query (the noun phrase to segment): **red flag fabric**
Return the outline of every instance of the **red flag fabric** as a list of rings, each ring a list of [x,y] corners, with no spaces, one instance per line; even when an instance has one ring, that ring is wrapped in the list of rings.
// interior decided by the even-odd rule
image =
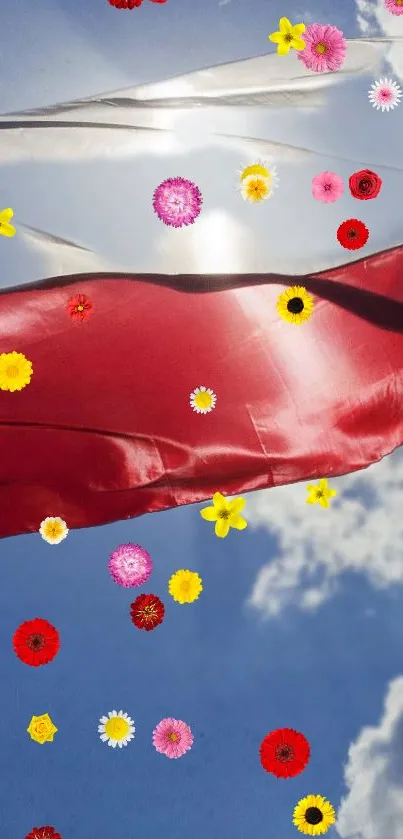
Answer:
[[[211,498],[215,491],[237,494],[302,480],[332,476],[364,468],[401,444],[403,439],[403,246],[307,278],[270,275],[190,276],[75,275],[0,292],[1,352],[21,351],[33,364],[32,382],[20,392],[0,392],[0,537],[35,531],[46,516],[61,516],[71,529],[101,524]],[[276,299],[286,286],[301,284],[315,297],[314,313],[307,322],[297,327],[282,320],[276,310]],[[202,385],[217,395],[216,407],[208,414],[195,414],[190,405],[190,393]],[[93,306],[91,317],[81,323],[73,322],[66,304],[75,294],[86,294]]]

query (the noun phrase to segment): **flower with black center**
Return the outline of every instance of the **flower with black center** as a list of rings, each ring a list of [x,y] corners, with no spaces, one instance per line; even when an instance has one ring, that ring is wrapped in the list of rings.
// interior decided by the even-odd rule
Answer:
[[[365,224],[361,221],[356,219],[348,219],[341,223],[337,231],[337,239],[342,247],[349,250],[358,250],[365,246],[369,237],[369,231]]]
[[[308,320],[312,313],[314,304],[312,296],[308,293],[304,287],[294,286],[281,294],[278,298],[276,307],[279,314],[285,321],[298,325]]]
[[[163,622],[165,611],[165,606],[158,596],[151,594],[140,594],[130,606],[132,623],[139,629],[150,631],[154,629]]]
[[[303,734],[292,729],[286,728],[273,731],[266,736],[262,742],[260,748],[260,757],[261,763],[266,772],[273,773],[276,777],[283,778],[294,777],[303,771],[308,763],[310,756],[310,747],[309,743]]]
[[[330,826],[334,824],[336,820],[336,815],[333,806],[323,796],[317,795],[309,795],[300,800],[294,809],[293,818],[293,822],[299,831],[305,834],[314,836],[326,833]]]
[[[84,294],[79,293],[68,300],[67,307],[68,314],[70,315],[71,319],[77,322],[83,322],[89,318],[92,313],[93,307],[91,300]]]
[[[54,659],[58,652],[60,647],[60,642],[58,630],[44,619],[35,618],[35,619],[22,623],[15,632],[13,638],[13,647],[16,654],[21,661],[26,664],[34,667],[47,664]]]

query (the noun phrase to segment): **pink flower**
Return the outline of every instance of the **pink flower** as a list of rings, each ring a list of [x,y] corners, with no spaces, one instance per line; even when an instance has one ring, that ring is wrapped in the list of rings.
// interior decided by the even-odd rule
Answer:
[[[202,202],[202,196],[200,191],[196,184],[182,177],[168,178],[160,184],[155,191],[153,197],[153,208],[159,218],[167,225],[177,228],[187,225],[193,224],[200,213]]]
[[[146,550],[138,545],[129,543],[120,546],[110,554],[109,571],[114,581],[119,585],[126,587],[136,587],[142,585],[150,576],[152,569],[152,561],[150,556]]]
[[[347,48],[343,33],[334,26],[315,23],[307,26],[303,36],[306,45],[304,50],[297,53],[298,59],[302,61],[308,69],[319,73],[338,70],[342,65],[346,57]]]
[[[191,749],[193,742],[193,736],[190,728],[185,722],[171,718],[164,718],[156,727],[153,733],[153,743],[156,750],[171,759],[175,759],[184,755],[187,751]]]
[[[384,0],[384,6],[391,14],[396,16],[403,15],[403,0]]]
[[[312,192],[314,199],[326,203],[332,203],[339,199],[343,192],[344,187],[342,178],[335,173],[329,172],[322,172],[314,177],[312,181]]]

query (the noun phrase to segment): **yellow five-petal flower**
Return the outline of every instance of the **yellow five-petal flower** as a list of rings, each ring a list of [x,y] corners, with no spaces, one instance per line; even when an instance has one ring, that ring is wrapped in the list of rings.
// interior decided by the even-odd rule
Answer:
[[[10,220],[14,214],[12,208],[8,208],[0,211],[0,234],[7,237],[12,237],[16,234],[16,230],[13,225],[10,224]]]
[[[268,39],[272,42],[278,45],[277,50],[278,55],[283,56],[288,54],[290,48],[300,51],[305,49],[305,41],[300,37],[305,31],[306,28],[304,23],[300,23],[293,26],[287,17],[282,17],[279,22],[279,31],[273,33],[268,36]]]
[[[225,538],[228,534],[231,527],[241,531],[247,527],[247,522],[240,514],[244,507],[246,502],[244,498],[239,497],[229,501],[220,492],[216,492],[213,497],[213,506],[207,507],[200,511],[200,515],[207,521],[215,522],[215,533],[218,538]]]
[[[324,508],[329,508],[329,499],[337,495],[337,491],[329,488],[327,479],[323,479],[319,481],[318,485],[307,485],[308,497],[305,503],[312,504],[319,503]]]

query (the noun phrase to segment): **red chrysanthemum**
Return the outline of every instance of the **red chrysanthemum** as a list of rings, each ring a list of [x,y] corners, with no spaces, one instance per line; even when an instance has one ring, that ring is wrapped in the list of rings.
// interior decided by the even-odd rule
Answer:
[[[163,603],[160,598],[152,594],[140,594],[131,605],[131,620],[136,627],[148,631],[152,630],[162,623],[165,613],[165,608]]]
[[[85,294],[78,294],[71,298],[70,298],[67,304],[67,310],[71,318],[76,321],[84,321],[91,315],[93,307],[90,299]]]
[[[110,5],[120,9],[132,9],[141,6],[143,0],[108,0]]]
[[[260,758],[263,768],[277,777],[282,778],[294,777],[304,770],[310,758],[310,746],[307,740],[303,734],[292,729],[285,728],[276,730],[268,734],[261,743],[260,750]]]
[[[342,247],[349,250],[358,250],[365,246],[369,237],[369,231],[365,224],[361,221],[356,219],[349,219],[341,223],[337,231],[337,238]]]
[[[25,839],[62,839],[61,834],[55,830],[55,828],[48,826],[44,826],[40,827],[33,827],[31,832],[26,835]]]
[[[32,620],[25,622],[18,627],[13,637],[13,647],[16,654],[20,660],[26,664],[34,667],[46,664],[53,660],[59,651],[60,645],[59,633],[47,620],[36,618]]]

